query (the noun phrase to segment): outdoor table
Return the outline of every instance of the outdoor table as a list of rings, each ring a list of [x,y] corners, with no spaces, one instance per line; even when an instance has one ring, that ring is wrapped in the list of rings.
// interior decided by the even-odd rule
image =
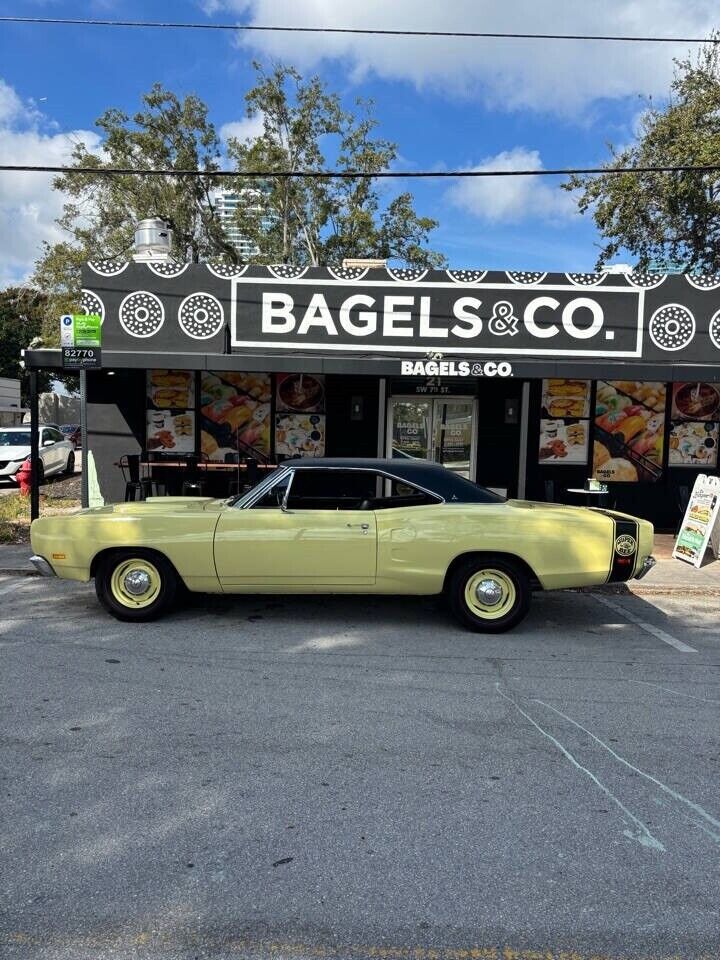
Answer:
[[[605,490],[588,490],[584,488],[567,488],[567,493],[580,494],[584,494],[586,498],[586,506],[592,506],[592,497],[609,497],[609,491]],[[598,500],[597,506],[601,506],[605,505],[604,501]]]

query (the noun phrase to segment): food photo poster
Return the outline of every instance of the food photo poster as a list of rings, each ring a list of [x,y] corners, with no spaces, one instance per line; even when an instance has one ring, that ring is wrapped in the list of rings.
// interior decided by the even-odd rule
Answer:
[[[720,430],[720,390],[715,384],[704,382],[686,382],[673,384],[673,391],[671,413],[672,422],[670,430],[668,464],[674,467],[699,467],[712,470],[718,466],[718,445]]]
[[[551,378],[543,380],[538,461],[540,465],[555,464],[578,465],[587,463],[590,428],[590,401],[591,383],[587,380]]]
[[[263,373],[246,373],[234,371],[211,372],[203,372],[201,379],[201,449],[204,456],[213,461],[226,462],[237,457],[241,459],[249,457],[269,458],[271,442],[271,410],[272,392],[270,375]]]
[[[148,451],[168,454],[179,453],[187,454],[195,452],[195,376],[193,372],[158,369],[148,370],[147,377],[146,446]]]
[[[666,415],[666,383],[653,381],[598,381],[597,385],[594,428],[593,461],[593,477],[602,482],[653,482],[661,479]]]

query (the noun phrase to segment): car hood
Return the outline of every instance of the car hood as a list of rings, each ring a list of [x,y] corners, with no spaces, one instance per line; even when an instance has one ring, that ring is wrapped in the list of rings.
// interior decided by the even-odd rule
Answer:
[[[20,445],[13,445],[11,446],[0,446],[0,460],[19,460],[24,459],[30,456],[31,450],[30,446]]]
[[[227,501],[223,499],[203,498],[199,497],[163,496],[161,497],[150,497],[143,501],[109,504],[80,511],[79,514],[96,516],[115,515],[139,517],[162,513],[181,514],[217,513],[225,507]]]

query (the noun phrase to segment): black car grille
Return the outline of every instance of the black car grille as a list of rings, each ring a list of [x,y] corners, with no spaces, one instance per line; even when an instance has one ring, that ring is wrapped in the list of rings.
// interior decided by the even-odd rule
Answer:
[[[7,467],[9,462],[10,461],[0,461],[0,469],[3,469]]]

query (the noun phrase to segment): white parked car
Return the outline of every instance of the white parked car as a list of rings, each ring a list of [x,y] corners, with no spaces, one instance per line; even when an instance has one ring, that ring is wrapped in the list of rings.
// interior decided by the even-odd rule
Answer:
[[[39,429],[39,456],[41,465],[39,483],[49,476],[66,473],[74,474],[75,456],[73,444],[63,436],[59,429],[43,424]],[[31,454],[31,433],[29,425],[0,428],[0,479],[16,480],[16,475],[22,464]]]

